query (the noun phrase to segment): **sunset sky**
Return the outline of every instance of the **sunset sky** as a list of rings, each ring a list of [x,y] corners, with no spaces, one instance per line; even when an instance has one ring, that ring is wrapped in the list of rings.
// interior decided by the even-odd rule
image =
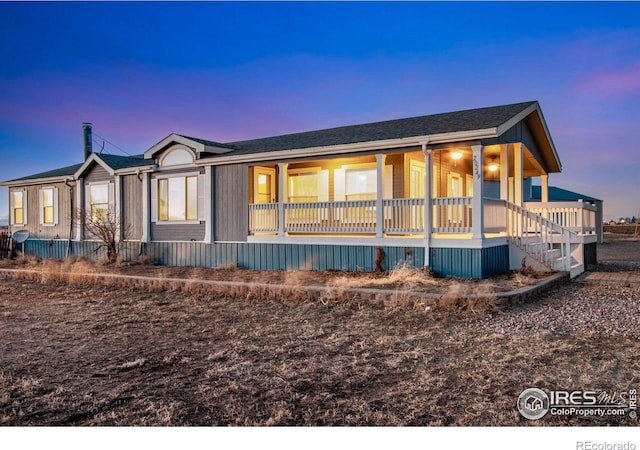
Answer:
[[[340,3],[247,3],[8,3],[0,1],[0,181],[81,162],[82,154],[82,122],[93,122],[96,150],[106,138],[105,152],[139,154],[172,132],[223,142],[331,127],[533,100],[539,101],[563,164],[563,173],[550,176],[550,184],[605,200],[605,219],[637,215],[640,209],[640,3],[520,2],[472,3]],[[0,189],[0,217],[8,214],[6,188]]]

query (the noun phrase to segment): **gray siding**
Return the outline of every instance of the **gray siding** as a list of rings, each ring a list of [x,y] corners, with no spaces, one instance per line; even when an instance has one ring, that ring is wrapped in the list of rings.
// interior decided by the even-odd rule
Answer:
[[[205,227],[204,221],[198,224],[161,224],[151,223],[151,230],[152,240],[157,241],[204,241]]]
[[[142,233],[142,181],[135,175],[127,175],[122,177],[122,189],[121,193],[122,209],[122,220],[125,233],[124,239],[131,240],[140,240]]]
[[[214,201],[213,206],[214,210],[215,236],[215,241],[246,241],[249,227],[248,220],[249,177],[247,164],[214,167]]]
[[[69,235],[69,229],[71,225],[72,212],[71,209],[76,207],[70,203],[70,198],[69,189],[63,181],[56,183],[48,183],[40,185],[28,186],[16,188],[13,187],[9,189],[9,194],[11,199],[12,192],[22,190],[27,191],[27,203],[26,207],[27,217],[27,224],[24,226],[10,226],[10,231],[27,230],[31,238],[40,239],[67,239]],[[58,196],[58,224],[51,226],[40,225],[39,194],[39,190],[45,187],[50,187],[57,188]],[[14,211],[9,211],[10,216]],[[76,194],[72,191],[72,195]]]
[[[85,172],[84,177],[85,183],[105,181],[110,181],[114,179],[99,163],[95,163],[92,167]]]

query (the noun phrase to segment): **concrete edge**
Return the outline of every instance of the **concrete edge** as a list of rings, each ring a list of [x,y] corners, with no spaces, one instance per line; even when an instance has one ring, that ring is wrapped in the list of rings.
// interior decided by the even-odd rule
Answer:
[[[435,304],[448,294],[421,292],[397,289],[359,288],[340,288],[325,286],[313,286],[287,285],[267,283],[250,283],[242,281],[207,280],[179,278],[165,278],[103,273],[79,273],[70,275],[68,280],[58,280],[68,284],[73,284],[73,278],[81,279],[92,278],[105,280],[138,282],[141,288],[145,286],[152,286],[157,283],[164,283],[179,284],[192,287],[196,286],[233,289],[229,294],[233,295],[258,289],[271,293],[289,294],[294,293],[303,294],[307,293],[320,298],[333,298],[337,295],[366,300],[398,303],[417,302]],[[570,272],[559,272],[533,285],[527,286],[511,291],[467,296],[466,300],[479,300],[496,301],[499,306],[505,307],[518,302],[525,302],[542,293],[559,285],[570,281]],[[49,273],[31,269],[16,269],[0,268],[0,278],[15,278],[9,275],[22,274],[32,275],[36,274],[55,275],[65,275],[61,272],[53,272]]]

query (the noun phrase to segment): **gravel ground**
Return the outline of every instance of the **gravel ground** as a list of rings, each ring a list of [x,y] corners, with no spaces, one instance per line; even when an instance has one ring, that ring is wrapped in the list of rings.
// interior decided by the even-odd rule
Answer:
[[[478,321],[473,325],[483,330],[500,333],[509,333],[514,331],[535,332],[547,331],[555,335],[582,334],[597,336],[618,337],[622,336],[640,338],[640,328],[638,322],[640,315],[640,285],[628,283],[600,282],[584,282],[586,277],[582,276],[535,302],[518,306],[503,314]],[[640,276],[640,239],[606,233],[604,244],[598,246],[598,264],[596,271],[625,273]]]

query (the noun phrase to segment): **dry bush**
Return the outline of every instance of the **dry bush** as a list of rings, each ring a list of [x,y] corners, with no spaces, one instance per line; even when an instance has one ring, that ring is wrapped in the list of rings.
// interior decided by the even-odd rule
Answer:
[[[420,269],[412,267],[405,261],[401,261],[384,277],[372,275],[365,277],[353,277],[343,276],[330,281],[329,286],[333,288],[344,289],[366,287],[376,287],[394,285],[409,288],[428,286],[432,286],[438,284],[438,280],[434,279],[430,274]]]
[[[444,310],[453,311],[457,311],[463,309],[464,302],[469,298],[469,291],[468,286],[460,282],[454,281],[449,286],[445,294],[438,300],[437,307]]]
[[[517,271],[512,274],[509,280],[513,287],[520,287],[529,286],[534,284],[538,281],[529,274]]]

